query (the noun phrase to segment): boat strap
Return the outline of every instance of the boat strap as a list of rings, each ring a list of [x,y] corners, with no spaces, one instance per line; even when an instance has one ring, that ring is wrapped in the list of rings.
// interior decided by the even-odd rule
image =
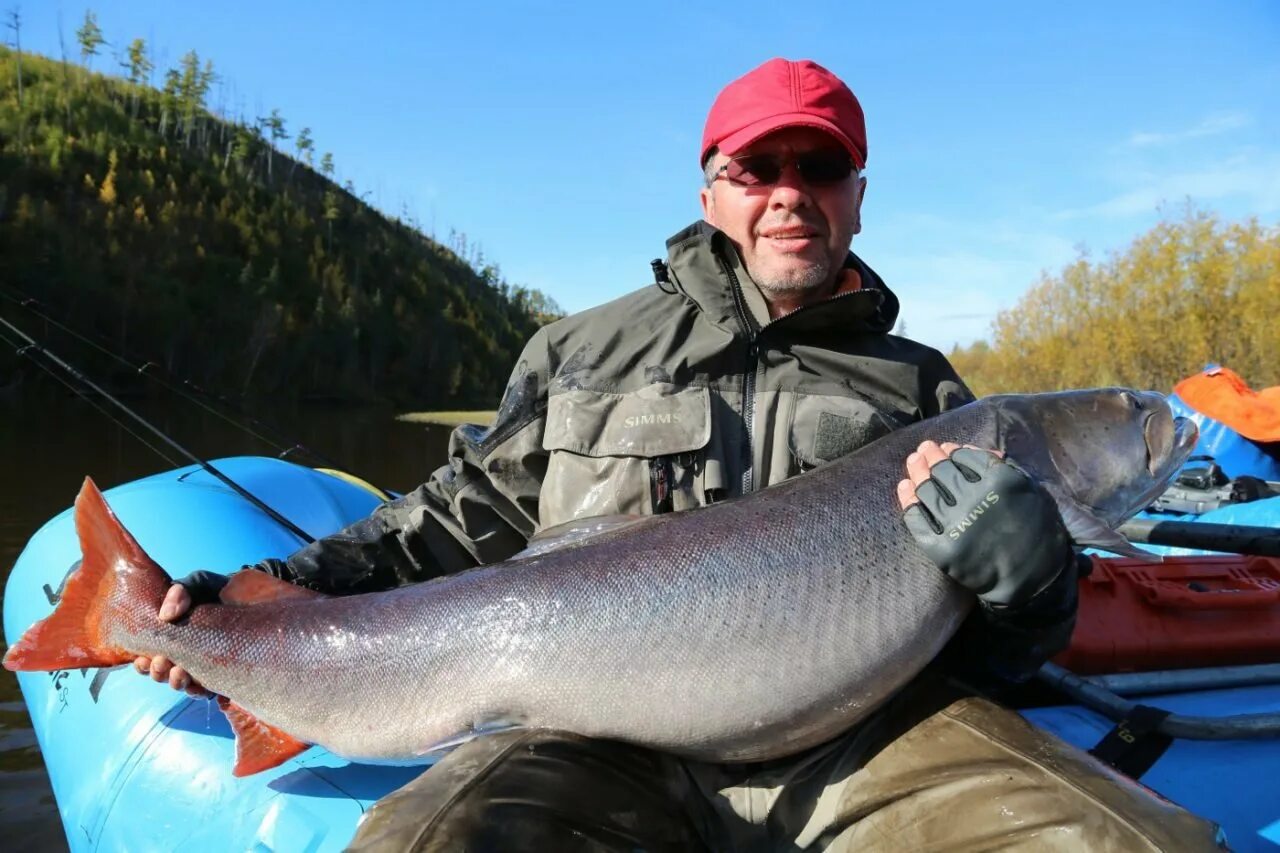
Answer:
[[[1137,703],[1102,739],[1093,749],[1089,750],[1090,754],[1132,779],[1139,780],[1164,753],[1173,742],[1173,738],[1161,732],[1159,726],[1171,712]]]

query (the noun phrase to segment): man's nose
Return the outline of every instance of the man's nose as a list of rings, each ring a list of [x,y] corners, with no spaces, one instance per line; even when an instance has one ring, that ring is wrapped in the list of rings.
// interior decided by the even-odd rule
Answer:
[[[791,209],[811,204],[810,189],[800,175],[793,162],[787,162],[784,166],[778,180],[775,184],[770,195],[770,207]]]

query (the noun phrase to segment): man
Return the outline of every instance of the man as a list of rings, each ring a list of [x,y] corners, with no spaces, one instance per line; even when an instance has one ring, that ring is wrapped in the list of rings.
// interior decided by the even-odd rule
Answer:
[[[510,557],[536,531],[581,517],[676,511],[744,494],[830,461],[898,427],[967,402],[971,395],[939,352],[890,334],[899,303],[882,279],[848,249],[860,222],[867,148],[861,107],[845,84],[815,63],[774,59],[725,87],[709,113],[702,146],[704,220],[668,240],[668,262],[655,262],[656,285],[540,330],[522,353],[492,429],[455,431],[448,464],[415,492],[283,561],[268,560],[256,568],[334,595],[387,588]],[[977,594],[984,605],[951,653],[958,662],[922,677],[867,723],[818,749],[760,766],[707,765],[563,732],[515,730],[468,742],[373,810],[353,844],[362,849],[831,849],[1076,845],[1082,849],[1208,849],[1213,830],[1175,807],[1157,802],[993,704],[966,696],[950,676],[1023,678],[1066,642],[1074,618],[1075,554],[1049,497],[1013,467],[971,450],[927,442],[908,458],[898,493],[909,528],[945,572]],[[1000,538],[975,532],[957,545],[933,532],[994,490],[1002,495],[996,506],[1028,522]],[[937,488],[916,492],[961,453],[983,474],[940,498]],[[162,659],[139,659],[139,669],[193,691],[185,673]],[[176,619],[193,600],[180,584],[167,597],[160,615]],[[217,594],[207,578],[186,582],[197,601]]]

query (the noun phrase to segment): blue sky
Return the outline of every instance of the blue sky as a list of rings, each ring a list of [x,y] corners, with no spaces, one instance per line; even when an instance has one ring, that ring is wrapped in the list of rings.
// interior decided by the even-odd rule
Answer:
[[[120,50],[135,36],[147,39],[163,69],[191,48],[212,59],[223,79],[212,100],[250,117],[281,108],[291,132],[310,125],[320,151],[333,151],[340,174],[392,215],[405,211],[442,239],[454,228],[476,241],[510,281],[543,289],[571,311],[590,307],[650,282],[648,260],[664,253],[664,239],[698,217],[698,146],[705,113],[720,86],[770,57],[812,58],[844,77],[863,103],[869,125],[868,196],[855,248],[900,294],[908,334],[945,350],[984,336],[992,318],[1047,271],[1058,271],[1084,245],[1096,258],[1120,248],[1186,200],[1227,217],[1280,221],[1280,2],[877,3],[596,3],[174,2],[22,2],[24,47],[57,56],[59,15],[70,53],[86,7],[94,9],[108,39]]]

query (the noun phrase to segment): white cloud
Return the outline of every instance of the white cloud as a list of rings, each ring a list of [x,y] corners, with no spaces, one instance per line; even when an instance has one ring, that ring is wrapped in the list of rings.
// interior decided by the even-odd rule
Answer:
[[[1242,202],[1249,211],[1263,216],[1280,210],[1280,151],[1261,151],[1256,149],[1231,156],[1214,163],[1207,163],[1199,168],[1170,173],[1140,175],[1142,182],[1093,205],[1061,211],[1056,216],[1062,220],[1094,217],[1117,218],[1151,213],[1163,203],[1189,198],[1196,203],[1232,199]]]
[[[913,223],[914,228],[900,228],[900,219],[886,233],[909,233],[911,243],[861,246],[855,241],[855,248],[883,275],[902,303],[901,314],[908,336],[947,353],[954,345],[965,345],[989,336],[990,326],[999,311],[1009,307],[1046,271],[1055,272],[1077,256],[1072,241],[1051,233],[1031,231],[1002,222],[983,227],[973,222],[949,222],[931,214],[911,213],[901,219]]]
[[[1187,140],[1218,135],[1246,127],[1252,124],[1252,117],[1246,113],[1238,112],[1223,112],[1209,115],[1194,126],[1180,131],[1164,132],[1151,132],[1135,131],[1130,136],[1128,142],[1132,147],[1148,147],[1172,144]]]

